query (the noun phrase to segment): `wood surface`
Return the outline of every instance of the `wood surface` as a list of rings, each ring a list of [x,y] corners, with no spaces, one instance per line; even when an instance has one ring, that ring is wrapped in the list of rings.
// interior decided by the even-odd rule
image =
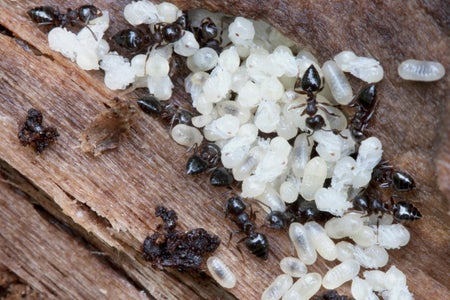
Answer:
[[[136,94],[111,91],[104,86],[101,71],[82,71],[73,63],[48,48],[45,30],[32,23],[25,14],[29,8],[43,4],[59,6],[63,10],[81,5],[84,1],[24,1],[2,0],[0,4],[0,24],[12,32],[14,37],[0,34],[0,151],[2,182],[0,189],[0,262],[36,290],[51,298],[107,299],[258,299],[262,292],[280,272],[278,261],[291,252],[286,232],[265,231],[272,243],[269,261],[258,260],[245,251],[241,256],[236,247],[239,233],[227,244],[229,233],[237,228],[224,218],[223,205],[228,189],[210,187],[207,175],[191,177],[184,174],[185,162],[190,153],[170,139],[167,125],[148,116],[138,114],[129,135],[117,149],[96,157],[80,152],[79,139],[81,133],[115,96],[131,100],[136,99]],[[410,1],[401,4],[394,1],[335,1],[211,1],[173,1],[184,9],[196,7],[266,20],[300,44],[307,47],[323,62],[342,50],[350,49],[359,55],[370,56],[380,60],[385,70],[385,78],[378,86],[379,105],[372,130],[383,142],[385,157],[395,166],[414,175],[417,185],[417,190],[404,196],[418,207],[424,216],[422,220],[407,225],[411,233],[411,242],[403,249],[391,251],[389,265],[394,264],[407,275],[409,287],[417,299],[449,299],[449,195],[450,161],[449,154],[450,120],[449,84],[448,75],[437,83],[416,83],[401,80],[396,73],[397,65],[404,59],[411,58],[440,61],[449,70],[449,6],[443,1]],[[171,270],[158,271],[142,258],[141,245],[146,236],[154,232],[160,221],[154,217],[154,207],[161,203],[177,211],[181,229],[202,227],[219,235],[223,242],[215,254],[223,259],[238,276],[238,284],[233,290],[225,290],[202,274],[192,275]],[[17,138],[18,125],[32,106],[44,113],[44,124],[55,126],[61,135],[56,143],[39,155],[30,148],[21,146]],[[111,16],[110,36],[126,26],[120,12],[129,1],[101,1],[93,1],[96,6],[108,9]],[[320,260],[308,270],[323,273],[335,264]],[[175,89],[174,101],[181,103],[189,98],[178,83]],[[338,289],[349,295],[349,283]],[[261,221],[261,212],[256,221]]]

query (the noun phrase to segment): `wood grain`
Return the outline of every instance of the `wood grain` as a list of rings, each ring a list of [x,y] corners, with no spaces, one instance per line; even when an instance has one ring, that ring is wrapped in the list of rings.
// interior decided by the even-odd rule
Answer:
[[[49,50],[46,41],[46,33],[28,20],[25,11],[31,7],[43,4],[58,5],[61,9],[79,6],[83,1],[29,1],[25,4],[19,1],[6,0],[1,2],[0,24],[12,31],[16,38],[0,35],[0,157],[3,162],[2,174],[46,210],[104,253],[133,283],[146,291],[148,296],[157,299],[226,299],[231,298],[256,299],[279,273],[278,260],[291,253],[288,238],[285,232],[266,232],[272,242],[269,261],[260,261],[245,252],[241,256],[235,247],[237,236],[227,245],[229,233],[236,228],[223,216],[224,189],[209,187],[207,176],[190,177],[184,174],[184,165],[189,153],[170,139],[167,126],[147,116],[138,116],[128,138],[116,150],[94,157],[80,152],[78,139],[81,133],[115,96],[136,99],[134,94],[126,95],[105,89],[100,71],[84,72],[60,55]],[[449,233],[448,199],[439,190],[437,183],[443,176],[448,176],[448,169],[436,167],[436,156],[441,152],[440,167],[448,163],[448,144],[440,141],[449,128],[448,89],[448,76],[436,83],[415,83],[403,81],[396,74],[397,63],[407,58],[438,60],[449,68],[448,8],[443,2],[410,1],[402,7],[391,2],[361,1],[356,4],[322,1],[196,1],[179,3],[181,7],[202,7],[244,16],[265,19],[313,52],[323,62],[342,50],[351,49],[360,55],[372,56],[381,61],[385,70],[385,78],[378,86],[380,104],[373,130],[383,143],[386,157],[396,166],[414,175],[418,189],[406,197],[416,204],[424,215],[423,220],[409,225],[412,237],[410,244],[401,250],[391,251],[390,262],[407,274],[410,288],[418,299],[448,299]],[[238,285],[232,291],[225,291],[208,279],[171,270],[158,272],[142,259],[140,246],[146,235],[153,232],[159,222],[154,216],[154,207],[160,203],[177,210],[182,229],[202,227],[219,235],[224,242],[217,252],[238,276]],[[57,127],[61,135],[57,143],[40,155],[20,145],[16,137],[18,124],[31,106],[44,112],[44,123]],[[120,13],[127,1],[103,1],[95,1],[96,6],[108,8],[112,17],[111,35],[126,26]],[[24,268],[23,278],[42,292],[55,291],[55,298],[62,298],[66,295],[53,286],[43,288],[46,277],[35,268]],[[16,237],[2,225],[0,235],[7,248],[0,249],[2,261],[7,249],[16,249],[20,244],[29,245],[32,241],[29,236]],[[61,281],[66,292],[86,299],[95,298],[80,292],[84,289],[100,291],[95,282],[90,286]],[[12,220],[22,208],[9,205],[8,212],[2,209],[1,220]],[[335,264],[321,260],[308,270],[323,273]],[[46,55],[38,56],[18,42],[19,38]],[[182,101],[187,97],[178,86],[174,95],[175,101]],[[91,278],[87,268],[75,273],[74,277]],[[45,221],[38,218],[30,219],[26,224],[37,227]],[[19,258],[8,257],[10,268],[20,262]],[[340,289],[349,295],[349,283]],[[449,181],[440,185],[448,188]],[[83,264],[78,259],[72,264]]]

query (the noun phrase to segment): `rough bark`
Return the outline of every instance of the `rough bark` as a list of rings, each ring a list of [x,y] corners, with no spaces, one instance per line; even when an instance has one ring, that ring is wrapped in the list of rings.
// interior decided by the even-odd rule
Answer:
[[[279,273],[278,260],[291,253],[287,233],[267,232],[272,244],[269,261],[260,261],[244,251],[240,254],[235,245],[240,235],[227,244],[229,234],[236,227],[223,216],[224,189],[210,187],[206,176],[191,177],[184,174],[184,166],[189,153],[170,139],[167,126],[147,116],[138,116],[128,137],[117,149],[96,157],[80,152],[78,139],[83,131],[115,96],[132,99],[137,96],[110,91],[103,84],[101,72],[84,72],[60,55],[49,50],[46,41],[46,32],[32,23],[25,14],[27,9],[43,4],[56,5],[65,10],[68,3],[64,1],[0,1],[0,24],[12,32],[14,36],[0,35],[0,154],[3,178],[27,194],[21,198],[2,184],[2,209],[0,213],[1,262],[40,292],[52,294],[57,298],[74,295],[84,298],[94,298],[102,292],[97,271],[117,277],[117,285],[134,283],[121,293],[138,293],[137,286],[156,299],[173,298],[225,298],[256,299]],[[307,47],[323,62],[342,50],[350,49],[361,55],[377,58],[385,68],[385,79],[378,85],[379,105],[372,131],[383,141],[386,158],[397,167],[414,175],[418,188],[408,196],[425,216],[421,221],[408,225],[412,236],[410,244],[401,250],[390,251],[390,262],[407,274],[409,286],[418,299],[448,299],[447,272],[450,266],[448,258],[450,224],[448,215],[449,157],[448,133],[449,129],[448,76],[436,83],[414,83],[401,80],[396,71],[398,63],[407,58],[438,60],[449,69],[449,6],[443,1],[426,2],[412,1],[398,5],[394,2],[360,1],[356,4],[338,1],[212,1],[173,1],[184,8],[197,7],[266,20],[301,44]],[[232,291],[224,291],[210,280],[169,270],[165,272],[157,271],[141,258],[141,244],[145,237],[154,231],[159,221],[154,216],[154,207],[162,203],[178,211],[182,228],[203,227],[218,234],[224,242],[216,254],[225,260],[238,277],[238,285]],[[21,146],[17,138],[18,124],[31,106],[44,112],[44,123],[57,127],[61,135],[57,142],[38,156],[30,148]],[[108,269],[74,237],[46,223],[51,218],[39,216],[25,198],[36,203],[104,253],[121,272]],[[126,26],[120,12],[128,1],[102,1],[94,2],[99,7],[108,8],[112,17],[111,35]],[[308,270],[322,273],[335,264],[321,260]],[[58,253],[41,248],[35,253],[31,251],[37,242],[48,247],[62,245]],[[50,281],[43,269],[49,261],[54,263],[54,279]],[[70,250],[70,244],[78,250],[73,252],[74,261],[58,260]],[[175,101],[181,101],[187,97],[179,87],[174,95]],[[71,1],[72,8],[85,3],[81,1]],[[349,284],[340,289],[349,294]],[[45,55],[36,55],[31,46]],[[29,226],[35,234],[25,232]],[[48,235],[45,231],[55,231],[55,235]],[[26,249],[26,256],[17,250]]]

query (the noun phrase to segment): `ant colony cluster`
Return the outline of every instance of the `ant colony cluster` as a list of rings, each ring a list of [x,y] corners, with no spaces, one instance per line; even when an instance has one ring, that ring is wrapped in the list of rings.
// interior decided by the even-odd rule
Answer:
[[[369,135],[367,128],[374,114],[377,103],[375,83],[383,79],[384,72],[379,62],[372,58],[357,56],[353,51],[344,51],[322,64],[310,53],[282,35],[267,23],[199,10],[183,12],[171,3],[154,4],[148,1],[137,1],[126,5],[124,15],[131,27],[114,34],[111,39],[118,51],[128,54],[129,59],[111,50],[103,36],[109,25],[109,14],[105,11],[80,9],[62,14],[47,7],[38,7],[39,12],[29,13],[34,22],[56,26],[48,35],[50,47],[75,61],[84,70],[103,69],[105,85],[111,89],[148,88],[150,94],[138,100],[139,107],[146,113],[170,120],[172,138],[181,145],[194,148],[195,152],[187,162],[186,173],[192,175],[213,169],[210,180],[213,185],[228,186],[235,180],[242,183],[242,194],[226,200],[226,215],[245,235],[242,240],[250,252],[260,259],[268,259],[270,241],[255,223],[252,214],[247,212],[244,198],[253,198],[268,214],[264,227],[272,229],[287,228],[298,257],[286,257],[279,263],[283,273],[262,293],[262,299],[311,299],[322,287],[333,290],[350,280],[354,299],[412,299],[403,273],[393,266],[386,272],[372,270],[363,272],[364,279],[358,277],[361,268],[374,269],[385,267],[389,261],[386,249],[396,249],[406,245],[411,237],[401,222],[419,219],[421,215],[417,208],[408,201],[383,201],[380,187],[390,188],[394,194],[407,192],[414,188],[414,180],[406,173],[395,169],[382,160],[383,149],[379,139]],[[173,85],[171,76],[175,63],[183,63],[191,73],[185,78],[185,91],[190,94],[195,113],[180,109],[170,103]],[[443,74],[438,64],[406,61],[398,70],[405,79],[434,80]],[[227,289],[235,286],[236,278],[231,269],[217,257],[209,257],[207,266],[213,278]],[[307,271],[307,266],[315,263],[319,254],[326,261],[340,261],[324,275]],[[345,72],[365,82],[355,95]],[[77,34],[67,31],[64,27],[80,23],[88,24]],[[339,295],[330,290],[319,299],[338,299]],[[158,266],[167,266],[173,262],[157,260]],[[339,109],[346,105],[346,114]]]

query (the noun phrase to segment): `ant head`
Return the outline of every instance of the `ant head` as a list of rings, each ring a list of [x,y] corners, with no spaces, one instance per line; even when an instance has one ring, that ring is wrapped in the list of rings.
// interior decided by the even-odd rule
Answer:
[[[305,72],[301,80],[301,88],[305,91],[311,93],[319,91],[322,83],[321,78],[317,70],[314,66],[315,65],[311,65]]]
[[[315,116],[306,118],[305,122],[307,127],[312,130],[315,131],[322,129],[325,125],[325,121],[321,115],[313,115]]]
[[[98,17],[102,16],[102,11],[96,7],[92,5],[84,5],[78,8],[78,16],[80,20],[81,21],[85,23],[89,22],[89,21]]]
[[[273,229],[283,229],[287,227],[287,222],[286,217],[284,213],[279,211],[271,211],[267,216],[265,220],[264,226]]]
[[[376,93],[376,89],[374,84],[371,84],[366,87],[358,94],[357,99],[358,102],[364,109],[369,110],[374,106],[375,102]]]

